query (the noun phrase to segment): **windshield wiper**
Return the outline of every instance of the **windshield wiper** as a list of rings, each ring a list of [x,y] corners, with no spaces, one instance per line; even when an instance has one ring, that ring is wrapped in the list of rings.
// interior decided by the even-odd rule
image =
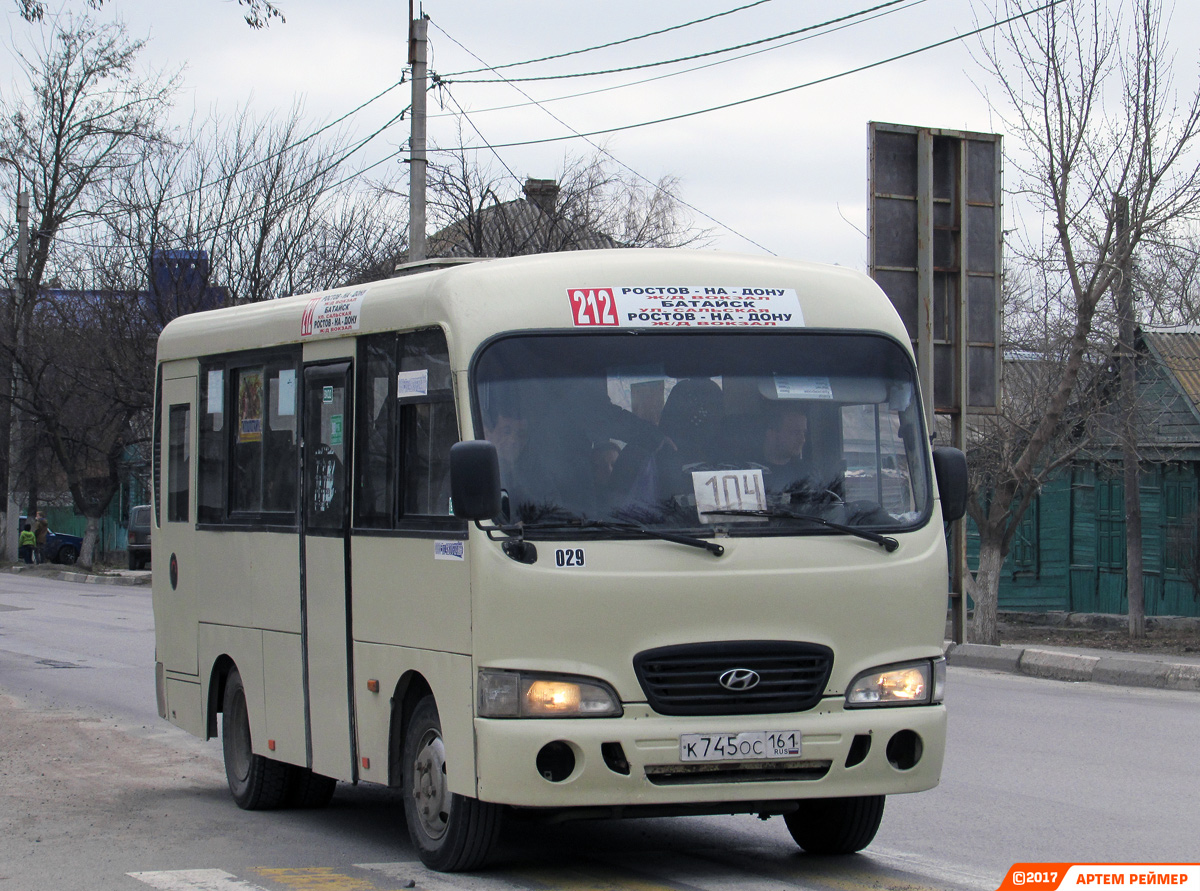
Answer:
[[[722,509],[702,511],[706,515],[747,516],[774,519],[792,519],[816,523],[831,529],[861,538],[879,545],[891,554],[899,547],[898,541],[894,538],[870,531],[833,522],[817,516],[798,513],[782,508],[772,508],[764,510],[742,509]]]
[[[724,546],[710,540],[688,535],[658,530],[635,523],[583,519],[579,520],[554,522],[550,521],[501,527],[505,532],[510,534],[536,530],[553,530],[594,529],[606,531],[635,533],[647,537],[707,550],[715,556],[722,556],[725,551]]]

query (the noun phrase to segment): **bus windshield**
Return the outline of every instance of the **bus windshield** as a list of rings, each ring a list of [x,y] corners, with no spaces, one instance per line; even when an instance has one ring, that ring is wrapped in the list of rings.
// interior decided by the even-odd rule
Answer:
[[[911,360],[900,345],[880,335],[802,331],[768,333],[690,331],[685,333],[629,332],[506,335],[484,346],[472,370],[478,425],[499,452],[503,493],[501,522],[539,526],[633,523],[649,528],[703,531],[722,527],[726,534],[808,534],[828,531],[805,516],[884,532],[920,526],[929,517],[931,493],[924,428]]]

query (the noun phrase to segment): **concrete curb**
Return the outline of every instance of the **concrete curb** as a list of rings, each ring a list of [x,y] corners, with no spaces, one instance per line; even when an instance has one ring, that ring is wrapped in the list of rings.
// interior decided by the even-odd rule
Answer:
[[[955,645],[951,643],[945,648],[949,665],[1017,673],[1041,678],[1074,682],[1088,682],[1114,685],[1200,692],[1200,664],[1177,663],[1121,655],[1099,656],[1030,647],[967,644]]]
[[[147,586],[151,584],[151,572],[145,572],[135,575],[101,575],[60,570],[58,571],[30,573],[30,577],[97,585],[122,586]],[[13,574],[21,574],[25,572],[24,568],[20,566],[9,566],[8,571]]]

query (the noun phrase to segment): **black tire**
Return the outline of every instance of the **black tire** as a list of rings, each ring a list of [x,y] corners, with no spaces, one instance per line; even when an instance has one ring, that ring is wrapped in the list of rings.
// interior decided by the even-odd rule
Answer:
[[[499,834],[502,810],[500,806],[452,793],[448,789],[444,749],[437,706],[432,696],[426,696],[417,705],[406,724],[402,754],[402,794],[409,835],[421,861],[432,870],[454,872],[476,869],[485,862]]]
[[[239,672],[235,669],[227,676],[223,703],[222,742],[227,781],[234,801],[240,808],[248,810],[273,809],[283,804],[287,790],[289,765],[253,753],[252,743],[244,688]]]
[[[78,558],[78,553],[74,547],[70,545],[63,545],[58,551],[55,557],[55,562],[66,565],[74,565]]]
[[[336,780],[314,772],[307,768],[294,766],[289,769],[284,805],[291,808],[315,809],[325,807],[332,799],[336,786]]]
[[[844,855],[856,853],[869,845],[876,835],[883,816],[885,795],[842,798],[800,800],[798,811],[786,815],[785,820],[788,830],[798,845],[810,854],[823,855]]]

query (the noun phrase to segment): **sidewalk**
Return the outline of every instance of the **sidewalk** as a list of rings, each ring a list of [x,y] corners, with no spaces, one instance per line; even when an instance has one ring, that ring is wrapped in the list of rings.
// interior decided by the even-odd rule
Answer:
[[[108,585],[150,585],[152,576],[151,570],[131,570],[115,569],[97,573],[63,567],[59,568],[52,564],[29,565],[18,563],[7,566],[8,572],[15,574],[25,574],[32,577],[91,584]]]
[[[1024,674],[1030,676],[1057,680],[1200,692],[1200,656],[1190,656],[1125,653],[1082,647],[1050,647],[1018,645],[993,646],[967,643],[957,645],[947,640],[945,649],[949,665]]]

